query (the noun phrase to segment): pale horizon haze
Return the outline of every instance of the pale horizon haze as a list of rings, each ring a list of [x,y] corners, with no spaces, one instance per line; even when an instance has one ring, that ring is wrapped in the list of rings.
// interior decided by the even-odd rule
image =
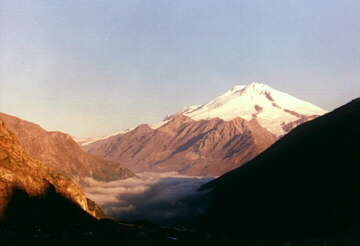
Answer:
[[[0,4],[0,111],[39,124],[47,130],[58,130],[80,138],[104,136],[143,123],[156,123],[185,106],[205,103],[236,85],[260,82],[325,109],[331,110],[360,96],[360,2],[353,0],[338,1],[334,0],[304,1],[284,0],[230,0],[226,1],[204,0],[194,1],[158,0],[154,1],[142,0],[75,1],[3,0]]]

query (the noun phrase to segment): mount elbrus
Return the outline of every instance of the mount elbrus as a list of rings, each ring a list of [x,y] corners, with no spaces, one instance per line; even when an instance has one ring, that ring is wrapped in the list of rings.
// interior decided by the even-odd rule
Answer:
[[[272,144],[281,136],[285,134],[298,125],[321,115],[327,111],[260,83],[252,83],[246,86],[236,86],[225,93],[206,104],[186,107],[177,113],[166,117],[164,121],[153,125],[144,124],[132,129],[99,140],[83,143],[83,148],[90,153],[121,163],[126,167],[135,172],[142,172],[146,171],[159,172],[175,171],[188,175],[208,175],[215,176],[223,174],[235,168],[252,159]]]

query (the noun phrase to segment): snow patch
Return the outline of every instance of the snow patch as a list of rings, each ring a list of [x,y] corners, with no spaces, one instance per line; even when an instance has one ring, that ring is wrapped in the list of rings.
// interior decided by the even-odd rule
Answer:
[[[118,135],[127,133],[135,129],[136,128],[128,128],[128,129],[117,132],[107,136],[97,138],[93,138],[79,139],[73,137],[74,140],[81,146],[85,146],[98,141],[102,140]]]

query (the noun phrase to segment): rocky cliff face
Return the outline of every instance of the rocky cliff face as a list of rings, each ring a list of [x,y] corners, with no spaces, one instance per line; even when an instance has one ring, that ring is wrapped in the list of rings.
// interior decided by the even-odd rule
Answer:
[[[49,190],[53,190],[53,196],[58,197],[62,196],[71,201],[77,205],[93,217],[100,218],[102,215],[101,209],[86,197],[76,184],[69,179],[55,172],[41,162],[30,157],[29,155],[20,144],[15,135],[6,128],[4,122],[0,120],[0,206],[0,214],[4,217],[5,213],[8,209],[7,205],[10,203],[15,191],[19,190],[24,192],[31,198],[40,197],[44,198]],[[26,209],[25,203],[22,209]],[[57,212],[61,214],[61,208]]]
[[[276,141],[277,137],[259,125],[256,120],[248,121],[240,118],[236,118],[230,121],[225,121],[219,118],[195,121],[188,117],[183,115],[177,115],[160,127],[156,129],[152,129],[147,125],[142,125],[127,133],[116,136],[84,146],[90,153],[123,163],[134,172],[151,171],[161,172],[174,171],[189,175],[220,175],[237,167],[243,163],[250,160],[269,146]]]
[[[85,177],[91,177],[98,180],[106,181],[125,178],[134,176],[134,174],[126,168],[123,167],[118,163],[104,159],[100,157],[94,156],[83,151],[79,146],[69,135],[59,132],[49,132],[37,125],[6,114],[0,113],[0,119],[4,121],[6,125],[17,137],[21,144],[30,156],[41,161],[58,172],[76,181],[78,181]]]

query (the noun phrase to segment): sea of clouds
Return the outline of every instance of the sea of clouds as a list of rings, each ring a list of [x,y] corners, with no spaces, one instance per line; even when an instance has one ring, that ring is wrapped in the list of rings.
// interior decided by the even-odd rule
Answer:
[[[201,197],[202,193],[197,190],[201,185],[210,181],[214,177],[184,176],[172,171],[168,173],[138,173],[136,177],[123,180],[108,182],[101,182],[91,179],[87,179],[87,185],[84,190],[87,196],[101,206],[105,213],[109,216],[115,217],[128,222],[147,221],[154,223],[167,225],[174,224],[180,224],[202,213],[205,208],[201,201]]]

